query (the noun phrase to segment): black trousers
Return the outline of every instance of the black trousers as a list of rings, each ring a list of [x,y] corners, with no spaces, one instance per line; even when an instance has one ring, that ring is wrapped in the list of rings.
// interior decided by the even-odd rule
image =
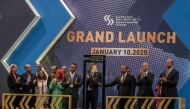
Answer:
[[[87,91],[86,102],[86,109],[89,109],[89,105],[91,102],[91,109],[96,109],[97,107],[97,103],[98,97],[93,97],[92,95],[92,91]]]
[[[72,109],[77,109],[78,98],[72,98]],[[64,103],[64,105],[65,109],[69,109],[69,106],[68,102],[69,104],[68,98],[65,98]]]
[[[119,109],[126,109],[124,107],[128,100],[127,98],[121,98],[119,102]],[[130,107],[131,102],[128,107],[129,109]]]
[[[175,103],[175,99],[171,100],[171,101],[169,105],[168,105],[167,109],[174,109]],[[163,107],[164,107],[168,100],[166,100],[163,105]],[[163,94],[162,97],[168,97],[164,95],[166,94]]]
[[[17,108],[15,107],[19,107],[20,108],[19,104],[21,100],[21,96],[16,96],[16,97],[13,102],[12,104],[14,108],[15,109]],[[8,103],[12,100],[13,97],[10,98]],[[9,103],[8,106],[10,109],[12,108],[9,107]],[[0,107],[0,109],[1,109],[1,108]]]
[[[138,99],[138,108],[141,109],[143,109],[141,107],[143,104],[145,100],[146,99]],[[145,109],[146,109],[149,104],[149,102],[152,100],[149,100],[145,106]],[[142,96],[146,96],[144,94],[144,92]],[[152,109],[153,106],[149,107]]]

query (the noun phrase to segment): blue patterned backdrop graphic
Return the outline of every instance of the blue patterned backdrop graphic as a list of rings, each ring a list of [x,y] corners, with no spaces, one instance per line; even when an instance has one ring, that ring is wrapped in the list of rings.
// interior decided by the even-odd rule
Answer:
[[[160,1],[152,0],[121,0],[117,1],[107,0],[100,1],[96,0],[65,0],[68,6],[76,17],[76,19],[73,23],[63,35],[60,39],[42,61],[45,66],[57,65],[59,66],[64,65],[69,66],[71,62],[75,62],[78,66],[77,72],[83,76],[83,55],[89,55],[92,47],[103,48],[149,48],[149,56],[145,57],[119,56],[106,56],[106,83],[113,81],[120,73],[120,66],[125,63],[131,70],[131,74],[136,77],[139,73],[141,66],[142,62],[148,62],[149,64],[150,71],[154,73],[155,76],[153,85],[153,89],[155,88],[159,77],[160,73],[166,69],[165,64],[166,60],[170,58],[174,59],[175,63],[174,68],[180,72],[178,85],[177,86],[178,90],[184,90],[186,82],[187,82],[190,76],[189,74],[190,70],[190,64],[189,60],[190,58],[188,46],[190,45],[184,42],[186,36],[182,34],[177,34],[176,39],[177,40],[175,44],[169,43],[168,44],[164,43],[146,43],[148,42],[140,43],[118,43],[118,38],[117,34],[114,34],[114,41],[110,43],[106,42],[68,42],[67,37],[67,33],[70,31],[83,31],[86,37],[88,32],[91,31],[94,36],[96,31],[101,32],[111,31],[115,33],[122,31],[123,33],[123,39],[126,39],[130,31],[136,32],[140,31],[159,32],[161,31],[166,32],[174,32],[173,28],[175,24],[171,24],[169,15],[172,9],[168,10],[174,3],[174,0],[158,0]],[[105,15],[110,15],[109,20],[115,19],[115,16],[131,16],[134,18],[136,18],[138,23],[127,24],[126,26],[117,26],[111,21],[109,22],[104,20]],[[118,92],[116,86],[110,88],[106,88],[106,95],[117,95]],[[185,97],[186,95],[179,91],[179,96]],[[136,96],[138,87],[137,86],[135,94]],[[186,96],[187,100],[190,98]],[[187,109],[188,109],[189,105],[187,105]],[[80,93],[82,90],[80,88]],[[180,37],[177,36],[180,35]]]

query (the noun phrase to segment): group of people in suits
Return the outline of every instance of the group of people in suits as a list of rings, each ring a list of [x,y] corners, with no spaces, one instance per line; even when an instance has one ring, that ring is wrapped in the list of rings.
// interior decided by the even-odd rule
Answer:
[[[9,92],[12,93],[31,94],[48,94],[59,95],[61,94],[72,95],[72,109],[76,109],[78,100],[78,87],[82,87],[82,83],[81,76],[75,72],[77,68],[77,66],[75,63],[71,63],[70,66],[70,72],[66,73],[67,69],[66,65],[62,67],[62,70],[58,69],[58,67],[56,66],[52,66],[52,71],[51,75],[47,76],[42,69],[42,66],[39,64],[36,65],[36,74],[30,73],[32,72],[32,68],[30,64],[26,64],[25,66],[25,70],[26,72],[21,75],[17,74],[17,65],[13,64],[10,67],[10,71],[7,77],[7,84],[9,88]],[[64,99],[62,103],[61,101],[59,104],[59,108],[61,109],[64,107],[66,108],[64,109],[68,109],[68,99]],[[36,101],[37,97],[35,97],[33,96],[28,104],[29,107],[30,108],[35,107],[34,105]],[[21,99],[21,97],[17,97],[14,101],[13,104],[14,108],[19,107],[19,103]],[[49,107],[50,103],[53,98],[54,97],[50,98],[47,99],[44,104],[44,107]],[[56,104],[55,102],[54,106]],[[29,108],[28,107],[24,107],[27,108]]]
[[[42,66],[39,64],[36,65],[36,74],[31,73],[32,69],[30,64],[26,64],[25,67],[26,72],[21,75],[17,75],[17,65],[13,64],[10,67],[10,71],[7,77],[7,83],[10,91],[8,92],[12,93],[35,94],[33,93],[44,94],[59,94],[72,95],[72,109],[76,109],[79,97],[78,88],[82,86],[82,84],[86,84],[86,109],[88,109],[90,104],[92,109],[97,109],[98,92],[98,88],[102,86],[102,76],[97,67],[96,63],[90,63],[90,69],[86,73],[86,78],[82,79],[80,75],[76,72],[77,66],[75,63],[70,63],[70,72],[66,73],[67,71],[66,65],[65,67],[64,65],[60,71],[57,66],[52,66],[52,73],[47,77],[42,69]],[[142,96],[151,97],[155,96],[153,91],[152,86],[154,79],[154,74],[149,71],[149,66],[147,62],[144,62],[141,69],[139,74],[136,79],[130,72],[130,69],[126,65],[122,65],[120,68],[121,75],[115,78],[115,80],[110,83],[105,84],[105,87],[109,87],[113,86],[117,84],[118,85],[117,90],[118,88],[118,96],[134,96],[136,86],[139,87],[137,96]],[[174,62],[171,58],[166,61],[166,66],[167,70],[164,70],[160,75],[159,79],[158,84],[162,88],[159,95],[163,97],[176,97],[178,96],[176,87],[178,82],[179,76],[179,72],[173,68]],[[128,99],[122,98],[119,103],[119,109],[123,109]],[[58,105],[60,108],[65,107],[65,109],[68,109],[68,99],[64,99],[62,103]],[[34,97],[30,100],[29,105],[30,107],[34,107],[34,102],[35,104],[36,97]],[[172,100],[167,109],[174,109],[175,100]],[[138,105],[139,109],[140,109],[145,100],[143,99],[138,99]],[[19,107],[18,104],[19,98],[16,99],[13,104],[15,107]],[[49,98],[49,103],[54,98]]]
[[[154,92],[153,91],[152,86],[154,79],[154,74],[148,70],[149,66],[147,62],[142,63],[142,67],[139,74],[135,80],[135,78],[131,73],[127,72],[128,67],[126,65],[122,65],[120,69],[121,73],[121,75],[119,76],[113,81],[111,83],[105,84],[105,87],[110,87],[115,85],[118,84],[118,96],[134,96],[136,84],[139,87],[137,96],[141,96],[152,97],[154,96]],[[178,96],[177,89],[177,85],[179,77],[179,72],[175,69],[173,68],[174,62],[172,59],[168,59],[166,62],[166,69],[168,70],[164,70],[160,75],[159,79],[158,84],[161,88],[159,95],[161,97],[176,97]],[[125,104],[126,104],[128,99],[121,98],[119,104],[119,109],[124,109]],[[146,99],[138,99],[138,108],[141,109],[142,109],[141,105],[142,106],[145,100]],[[174,109],[175,100],[172,100],[168,106],[167,109]],[[156,107],[152,105],[151,108]],[[166,104],[167,100],[166,100],[164,104]],[[130,107],[130,103],[129,105],[128,109]],[[146,104],[146,106],[145,109],[147,106]]]

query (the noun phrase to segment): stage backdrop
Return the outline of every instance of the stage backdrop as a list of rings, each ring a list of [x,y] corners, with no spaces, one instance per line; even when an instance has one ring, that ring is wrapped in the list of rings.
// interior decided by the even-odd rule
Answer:
[[[51,65],[58,65],[60,68],[63,64],[69,67],[70,63],[75,62],[78,66],[77,72],[83,76],[83,55],[107,55],[106,60],[106,83],[113,81],[116,76],[120,75],[120,66],[125,63],[131,70],[131,72],[136,78],[139,73],[142,62],[148,62],[150,68],[149,70],[155,74],[153,89],[155,88],[160,74],[165,69],[165,63],[167,59],[172,58],[175,62],[174,68],[178,70],[180,74],[178,85],[178,92],[180,97],[185,97],[188,102],[190,99],[190,93],[188,84],[190,84],[189,76],[190,77],[189,71],[190,63],[190,48],[189,39],[190,17],[189,10],[190,0],[107,0],[64,0],[76,18],[70,27],[64,33],[58,41],[41,61],[42,65],[48,73],[51,73]],[[54,37],[57,33],[56,29],[61,28],[59,24],[63,23],[62,21],[69,18],[64,17],[60,11],[56,11],[56,14],[61,15],[59,21],[61,22],[51,21],[51,25],[46,21],[52,20],[51,14],[55,13],[47,9],[56,6],[44,0],[39,0],[40,4],[33,0],[29,0],[34,4],[39,5],[37,9],[41,16],[41,18],[35,28],[37,31],[30,31],[30,38],[25,38],[29,41],[26,45],[18,47],[20,51],[10,59],[8,64],[14,63],[18,64],[20,74],[24,73],[24,65],[28,63],[32,64],[33,72],[35,72],[35,63],[33,60],[44,50],[47,41],[51,42],[50,39],[44,41],[45,45],[43,45],[43,41],[46,37],[46,35],[51,35]],[[2,58],[11,46],[23,32],[35,16],[34,14],[25,1],[21,0],[22,1],[5,0],[0,2],[0,58]],[[3,77],[0,82],[6,84],[0,84],[1,89],[0,93],[8,92],[6,81],[7,72],[1,63],[0,65],[1,73]],[[117,95],[117,91],[116,86],[111,88],[106,88],[106,95]],[[27,59],[22,57],[24,55],[28,55]],[[187,109],[190,109],[190,104],[187,104]],[[39,6],[44,12],[38,10]],[[58,9],[61,5],[56,4]],[[42,6],[41,4],[45,4],[47,6]],[[82,92],[82,88],[78,91]],[[54,26],[50,29],[49,29],[50,26]],[[37,50],[38,54],[35,54]],[[31,61],[29,59],[31,55]],[[136,96],[138,87],[136,90]]]
[[[179,92],[179,96],[187,98],[187,102],[189,99],[189,93],[185,84],[187,83],[190,76],[189,73],[190,61],[189,63],[190,55],[189,49],[190,45],[187,41],[189,34],[185,31],[188,27],[182,27],[188,20],[178,21],[181,19],[186,19],[185,12],[183,12],[176,14],[175,8],[182,9],[182,5],[184,1],[164,0],[116,0],[115,1],[109,0],[65,0],[68,6],[76,17],[75,21],[71,25],[45,57],[42,61],[43,66],[49,71],[51,72],[50,66],[57,65],[60,67],[63,65],[69,66],[72,61],[78,65],[77,72],[83,76],[83,55],[107,55],[106,60],[106,83],[113,81],[120,73],[120,66],[125,63],[131,70],[131,74],[137,77],[143,62],[149,62],[149,70],[154,73],[155,76],[153,85],[153,89],[155,88],[160,74],[162,71],[166,70],[165,64],[167,59],[172,58],[175,63],[174,68],[178,70],[180,74],[179,77],[179,81],[177,87]],[[111,88],[106,88],[106,95],[117,95],[117,90],[116,86]],[[137,87],[136,89],[135,96],[137,93]],[[186,108],[190,108],[188,104]],[[82,87],[80,91],[82,91]]]

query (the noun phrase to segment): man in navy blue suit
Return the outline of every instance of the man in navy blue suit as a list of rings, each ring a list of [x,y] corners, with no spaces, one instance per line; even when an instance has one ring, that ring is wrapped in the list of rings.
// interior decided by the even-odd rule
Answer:
[[[21,90],[22,94],[34,94],[35,92],[35,88],[37,84],[37,82],[36,75],[31,73],[32,69],[30,64],[26,64],[25,67],[26,72],[21,75],[21,80],[22,92]],[[32,97],[28,105],[30,106],[28,107],[34,107],[35,102],[35,98],[37,97]]]
[[[179,78],[179,72],[175,69],[173,67],[174,63],[173,59],[168,59],[166,62],[166,67],[167,69],[165,70],[160,74],[159,83],[162,87],[161,96],[164,97],[178,97],[177,89],[177,85]],[[173,99],[168,106],[167,109],[174,109],[175,101],[175,99]],[[165,104],[167,102],[166,100]]]

